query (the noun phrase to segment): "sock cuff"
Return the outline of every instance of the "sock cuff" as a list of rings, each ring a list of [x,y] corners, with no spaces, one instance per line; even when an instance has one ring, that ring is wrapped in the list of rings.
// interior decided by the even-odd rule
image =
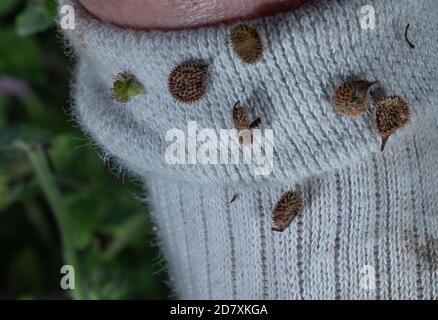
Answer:
[[[432,21],[432,13],[438,12],[433,1],[426,0],[418,2],[404,0],[368,1],[376,13],[375,30],[362,30],[361,25],[361,9],[364,5],[363,1],[315,1],[295,11],[247,22],[259,33],[263,46],[263,56],[256,64],[245,64],[234,54],[228,34],[237,24],[209,28],[172,32],[126,30],[103,23],[92,17],[75,1],[60,0],[60,4],[72,3],[76,9],[76,29],[64,32],[81,60],[74,95],[76,99],[75,113],[85,130],[111,155],[137,175],[144,176],[152,172],[172,176],[176,179],[204,183],[257,183],[261,181],[297,181],[356,163],[379,149],[380,141],[370,112],[359,118],[346,118],[335,112],[332,100],[336,87],[348,79],[357,78],[380,81],[388,95],[401,95],[412,107],[412,121],[408,128],[392,139],[389,145],[395,145],[421,126],[421,119],[429,116],[438,101],[437,86],[438,44],[433,40],[438,31],[438,25]],[[165,138],[170,129],[182,130],[186,135],[189,121],[195,121],[199,130],[210,129],[217,133],[221,129],[234,129],[233,106],[238,100],[246,106],[251,119],[261,118],[261,129],[273,129],[273,173],[266,176],[257,176],[253,165],[234,164],[218,165],[169,165],[164,158],[169,143]],[[168,76],[177,65],[202,58],[208,65],[208,77],[205,95],[199,100],[189,105],[176,101],[168,91]],[[145,88],[146,94],[123,104],[111,99],[114,76],[124,72],[131,72]],[[417,46],[413,51],[402,37],[407,23],[411,23],[411,31]]]

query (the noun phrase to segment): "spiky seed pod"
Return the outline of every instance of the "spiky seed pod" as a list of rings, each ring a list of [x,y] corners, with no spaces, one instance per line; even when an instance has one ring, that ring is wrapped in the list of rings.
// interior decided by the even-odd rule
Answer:
[[[382,139],[381,151],[384,151],[388,139],[400,129],[404,127],[409,123],[411,115],[410,108],[407,102],[402,98],[398,96],[392,96],[390,97],[386,97],[377,102],[375,106],[374,111],[375,121],[378,132]]]
[[[374,85],[378,84],[378,81],[372,82],[361,80],[353,80],[355,81],[350,81],[343,84],[337,88],[333,99],[335,110],[339,113],[346,116],[355,117],[359,116],[365,112],[368,106],[371,96],[371,90]]]
[[[238,101],[236,103],[233,108],[233,119],[237,130],[249,129],[250,128],[250,124],[248,118],[248,114],[244,106]]]
[[[232,46],[234,51],[241,60],[245,63],[249,64],[253,64],[257,62],[261,59],[263,52],[263,45],[259,34],[257,30],[245,24],[241,24],[233,28],[230,33],[230,38]]]
[[[283,195],[277,203],[273,210],[273,230],[279,232],[284,232],[289,226],[295,217],[302,211],[303,207],[303,201],[302,196],[300,192],[295,192],[289,191]]]
[[[234,106],[233,109],[233,118],[235,126],[238,132],[238,135],[240,144],[249,145],[247,144],[252,144],[252,135],[250,129],[251,129],[248,117],[248,114],[244,106],[238,101]]]
[[[125,103],[129,102],[131,98],[136,97],[134,96],[144,95],[146,92],[143,86],[136,78],[136,77],[128,72],[122,72],[112,78],[114,79],[113,86],[113,99],[120,102]]]
[[[194,62],[184,63],[176,67],[170,74],[168,80],[168,89],[172,96],[178,101],[190,104],[200,99],[204,96],[206,89],[207,82],[208,64],[202,59]]]

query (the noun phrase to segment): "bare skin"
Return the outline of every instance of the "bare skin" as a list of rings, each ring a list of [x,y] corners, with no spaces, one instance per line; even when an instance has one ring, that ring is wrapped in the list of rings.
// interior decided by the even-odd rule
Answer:
[[[241,19],[250,19],[274,14],[281,11],[291,10],[300,6],[304,3],[311,0],[80,0],[81,3],[94,15],[104,21],[112,23],[120,26],[138,29],[147,29],[174,30],[207,26],[231,22]]]

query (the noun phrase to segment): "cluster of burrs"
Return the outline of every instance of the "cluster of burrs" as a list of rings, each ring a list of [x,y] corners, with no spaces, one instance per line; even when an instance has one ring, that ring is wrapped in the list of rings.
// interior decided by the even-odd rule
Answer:
[[[169,93],[176,101],[188,104],[191,104],[199,100],[204,96],[206,92],[208,73],[208,65],[206,61],[202,59],[196,59],[192,61],[185,62],[177,66],[170,72],[167,85]],[[263,53],[263,46],[260,35],[255,28],[245,24],[241,24],[233,28],[229,35],[230,45],[237,56],[244,64],[254,64],[262,59]],[[127,103],[133,98],[137,96],[145,95],[146,91],[135,75],[129,72],[123,72],[114,77],[113,88],[113,99],[122,103]]]
[[[403,128],[409,123],[411,113],[409,105],[402,97],[396,96],[385,96],[375,99],[373,110],[374,120],[378,133],[382,139],[381,150],[383,152],[389,138],[399,130]],[[361,116],[367,110],[371,100],[373,98],[372,93],[374,88],[381,84],[377,81],[355,80],[346,82],[337,88],[333,100],[336,111],[344,116],[353,117]]]
[[[366,112],[372,99],[375,100],[373,110],[375,126],[382,140],[381,149],[383,151],[389,138],[410,122],[410,107],[404,99],[398,96],[386,96],[376,99],[373,95],[373,91],[380,83],[376,81],[355,80],[346,82],[337,88],[333,100],[336,111],[344,116],[351,117],[359,117]],[[176,101],[187,104],[191,104],[200,100],[207,92],[208,73],[209,65],[204,59],[196,59],[181,64],[175,67],[168,76],[167,87],[169,93]],[[247,64],[254,64],[261,60],[263,53],[263,46],[261,38],[256,29],[244,23],[233,28],[229,35],[229,41],[232,49],[241,62]],[[303,199],[300,191],[289,191],[283,194],[273,209],[273,231],[284,232],[294,219],[303,209]],[[114,77],[113,90],[113,99],[122,103],[128,103],[132,98],[146,94],[146,90],[133,73],[123,72]],[[240,143],[246,145],[254,143],[251,130],[261,125],[261,118],[256,118],[251,123],[246,108],[238,101],[233,107],[232,116],[235,127],[238,131]],[[236,201],[239,195],[235,194],[230,202]]]

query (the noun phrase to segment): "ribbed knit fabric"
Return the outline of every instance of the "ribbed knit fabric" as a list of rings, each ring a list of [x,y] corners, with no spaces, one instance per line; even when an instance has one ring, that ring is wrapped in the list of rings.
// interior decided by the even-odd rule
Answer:
[[[169,266],[173,288],[180,298],[270,299],[438,299],[438,133],[437,129],[438,81],[437,7],[433,0],[410,1],[406,0],[318,0],[294,12],[249,22],[260,34],[265,48],[262,60],[254,65],[244,65],[234,54],[227,38],[232,26],[166,33],[131,31],[104,24],[89,16],[76,1],[60,0],[61,4],[73,3],[76,9],[76,29],[65,33],[80,58],[74,94],[75,115],[83,127],[105,152],[146,183],[157,233]],[[250,165],[169,165],[165,160],[166,132],[174,128],[186,130],[188,121],[196,121],[199,129],[233,129],[232,108],[238,99],[248,106],[251,115],[262,117],[263,127],[274,130],[274,172],[268,176],[257,176]],[[336,86],[350,77],[381,81],[386,93],[403,96],[412,107],[412,120],[409,126],[390,140],[385,153],[378,152],[380,143],[370,112],[358,119],[343,118],[335,112],[331,100]],[[167,89],[167,76],[177,64],[201,58],[210,63],[206,97],[189,106],[174,101]],[[272,232],[272,208],[284,192],[290,190],[302,190],[305,209],[284,233]],[[126,105],[111,100],[112,76],[125,71],[133,73],[146,88],[147,95],[135,98]],[[362,5],[373,5],[377,17],[375,30],[362,30],[360,24]],[[375,289],[370,290],[363,284],[364,270],[375,270]],[[416,48],[410,49],[403,36],[407,23]],[[240,197],[230,205],[230,200],[236,192]]]

